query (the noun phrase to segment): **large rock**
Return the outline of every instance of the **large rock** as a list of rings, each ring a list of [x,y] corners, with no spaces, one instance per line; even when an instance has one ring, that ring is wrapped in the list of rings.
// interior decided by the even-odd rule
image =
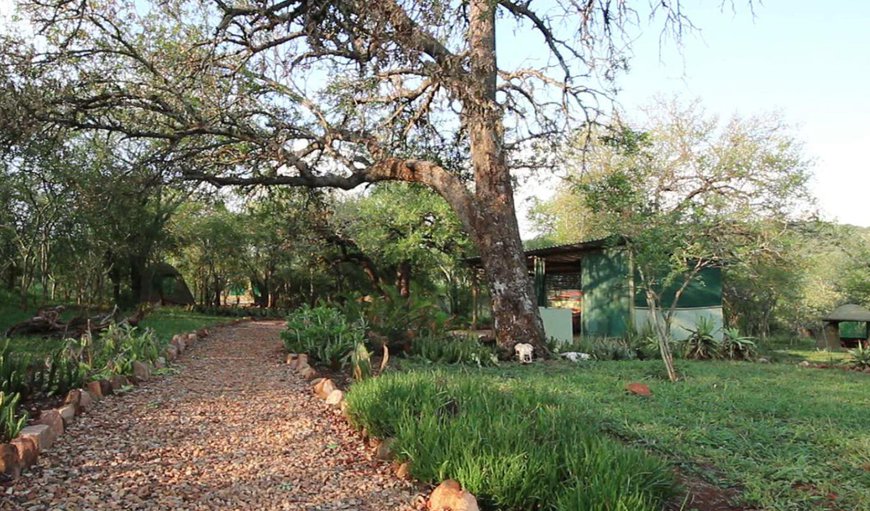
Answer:
[[[64,430],[64,423],[63,418],[58,410],[50,409],[52,410],[45,410],[41,411],[39,419],[36,423],[48,426],[52,431],[56,437],[62,435]]]
[[[83,412],[88,410],[92,407],[95,400],[94,399],[89,391],[82,389],[80,392],[79,404],[80,412]]]
[[[646,384],[638,383],[630,383],[626,385],[626,390],[631,393],[637,395],[647,397],[653,396],[650,388]]]
[[[336,389],[330,393],[326,399],[326,404],[334,406],[337,406],[344,401],[344,391]]]
[[[74,420],[77,412],[77,407],[74,403],[69,403],[57,409],[63,421],[64,427],[69,427]]]
[[[76,415],[81,413],[81,402],[82,390],[78,389],[74,389],[69,391],[66,397],[65,396],[64,404],[69,405],[73,405],[75,410]]]
[[[317,377],[317,373],[314,369],[309,366],[307,366],[304,370],[300,372],[300,376],[305,379],[308,380],[312,380]]]
[[[176,335],[171,339],[171,344],[177,348],[178,355],[180,355],[185,351],[186,347],[186,343],[182,335]]]
[[[31,439],[36,443],[38,451],[41,452],[51,447],[56,440],[57,436],[50,426],[43,424],[37,424],[23,428],[19,434],[19,438]]]
[[[134,361],[132,364],[133,376],[136,380],[140,381],[144,381],[148,380],[151,376],[151,370],[148,364],[139,361]]]
[[[313,390],[316,395],[321,399],[325,400],[336,388],[334,382],[330,379],[322,379],[314,385]]]
[[[116,391],[121,389],[121,388],[130,384],[130,382],[125,376],[121,375],[115,375],[110,378],[111,387]]]
[[[26,437],[18,436],[9,443],[14,446],[18,452],[18,456],[22,470],[28,468],[36,463],[38,458],[39,448],[36,440],[31,437]]]
[[[470,493],[462,489],[459,483],[453,480],[446,480],[437,487],[433,491],[429,498],[428,507],[429,511],[480,511],[475,497]]]
[[[376,443],[373,454],[374,454],[375,458],[382,460],[388,460],[392,458],[393,452],[393,447],[395,443],[395,438],[387,438],[383,440]]]
[[[285,360],[286,364],[291,365],[291,370],[296,363],[297,363],[298,359],[298,355],[294,353],[288,353]]]
[[[101,385],[99,381],[92,381],[87,383],[86,389],[93,399],[97,401],[102,398],[103,394]]]
[[[298,360],[298,364],[301,365],[305,364],[306,366],[309,362],[309,358],[308,355],[303,353],[304,354],[299,354],[297,358]]]
[[[395,475],[400,479],[407,480],[411,480],[410,463],[408,462],[404,462],[395,467]]]
[[[4,474],[16,480],[20,475],[21,471],[21,466],[18,451],[12,444],[0,444],[0,474]]]
[[[165,353],[166,359],[170,362],[175,361],[178,357],[178,348],[174,345],[171,344],[166,348]]]
[[[109,380],[104,379],[99,381],[100,386],[101,390],[101,394],[104,396],[113,394],[114,390],[112,384]]]

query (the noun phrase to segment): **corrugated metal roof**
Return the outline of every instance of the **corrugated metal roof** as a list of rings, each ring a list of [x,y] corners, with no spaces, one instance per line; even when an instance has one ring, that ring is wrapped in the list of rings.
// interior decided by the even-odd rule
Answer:
[[[857,304],[846,304],[835,308],[832,312],[827,315],[822,317],[822,321],[845,321],[866,322],[870,322],[870,310]]]

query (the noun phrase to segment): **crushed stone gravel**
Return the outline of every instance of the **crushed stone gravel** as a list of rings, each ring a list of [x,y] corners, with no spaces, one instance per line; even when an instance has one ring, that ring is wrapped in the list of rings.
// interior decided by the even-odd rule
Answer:
[[[371,450],[334,410],[314,396],[308,384],[284,365],[279,336],[281,322],[248,322],[217,329],[186,352],[175,366],[180,372],[153,379],[125,394],[105,398],[86,414],[79,417],[54,446],[40,456],[39,463],[14,482],[0,486],[0,510],[162,510],[169,509],[200,510],[220,509],[333,511],[340,510],[406,510],[418,507],[422,498],[419,487],[395,477],[389,464],[373,459]]]

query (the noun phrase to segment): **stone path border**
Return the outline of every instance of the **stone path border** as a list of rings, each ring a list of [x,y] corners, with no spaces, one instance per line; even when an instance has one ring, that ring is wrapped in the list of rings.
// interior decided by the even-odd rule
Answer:
[[[0,485],[0,509],[40,511],[51,509],[269,509],[319,511],[349,510],[372,511],[407,509],[419,496],[414,485],[395,477],[387,463],[377,460],[335,410],[310,392],[310,384],[286,369],[278,336],[281,322],[256,322],[218,329],[180,361],[180,373],[148,380],[132,391],[97,404],[94,412],[83,415],[66,429],[64,436],[40,456],[39,463],[15,482]]]

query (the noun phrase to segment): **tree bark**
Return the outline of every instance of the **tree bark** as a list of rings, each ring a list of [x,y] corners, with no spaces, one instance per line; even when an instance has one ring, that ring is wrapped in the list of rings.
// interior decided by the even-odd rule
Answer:
[[[496,339],[500,348],[510,353],[516,344],[522,342],[532,344],[539,355],[546,355],[543,328],[535,303],[532,283],[528,274],[516,216],[510,172],[505,158],[503,113],[496,99],[497,72],[495,26],[497,4],[489,0],[472,0],[469,9],[469,38],[471,50],[469,92],[464,102],[463,112],[469,132],[472,164],[475,178],[476,215],[471,234],[477,245],[489,281]]]
[[[411,264],[407,261],[402,261],[397,268],[397,274],[396,285],[400,296],[406,299],[410,297]]]

